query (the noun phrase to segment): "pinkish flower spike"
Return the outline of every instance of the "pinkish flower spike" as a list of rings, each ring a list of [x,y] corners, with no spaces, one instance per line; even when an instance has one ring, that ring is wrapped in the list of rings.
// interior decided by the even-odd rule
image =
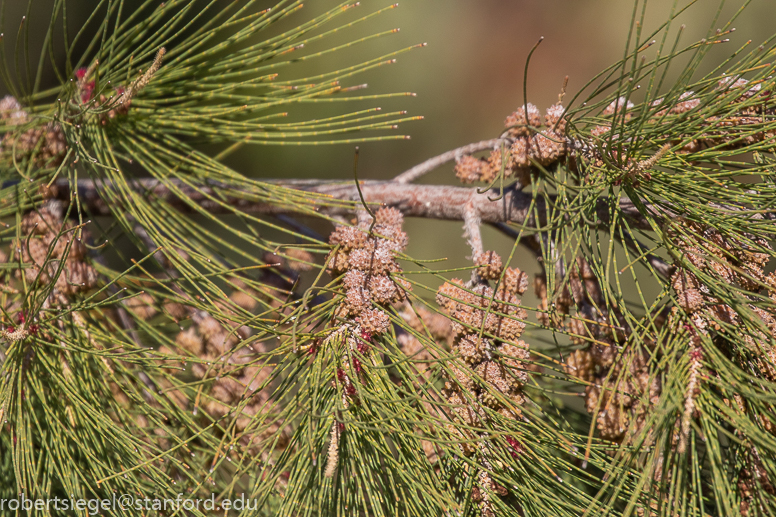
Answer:
[[[515,439],[511,437],[505,437],[507,442],[513,450],[508,451],[513,457],[517,458],[519,454],[523,453],[523,449],[520,443]]]
[[[371,350],[370,346],[367,344],[363,342],[359,342],[357,345],[357,350],[360,354],[365,355],[367,355]]]
[[[338,368],[336,373],[337,379],[341,382],[339,383],[345,384],[347,379],[347,376],[346,376],[344,371],[340,368]]]

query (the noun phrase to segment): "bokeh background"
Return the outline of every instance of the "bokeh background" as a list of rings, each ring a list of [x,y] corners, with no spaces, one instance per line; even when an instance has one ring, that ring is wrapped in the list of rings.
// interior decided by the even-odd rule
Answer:
[[[345,30],[324,44],[330,46],[394,28],[402,29],[396,34],[358,45],[288,72],[296,75],[314,75],[326,70],[348,66],[424,41],[429,45],[398,56],[397,62],[352,79],[346,86],[367,83],[370,87],[361,93],[415,92],[417,96],[356,103],[350,109],[379,105],[385,110],[407,109],[409,115],[423,115],[425,120],[403,124],[397,133],[410,135],[412,139],[361,144],[359,167],[360,179],[387,179],[428,158],[462,145],[499,135],[505,117],[523,102],[523,70],[528,52],[541,36],[545,39],[533,56],[528,77],[528,98],[542,110],[556,101],[564,76],[569,75],[569,98],[597,73],[622,57],[635,4],[624,0],[401,0],[397,7],[362,25]],[[254,177],[353,178],[354,144],[327,146],[248,146],[231,155],[226,163],[243,173]],[[449,257],[444,267],[459,267],[467,264],[460,222],[409,221],[410,255],[422,259]],[[737,28],[728,44],[715,46],[701,72],[709,70],[751,38],[755,46],[776,32],[775,0],[755,0],[733,25]],[[681,15],[668,39],[672,41],[681,23],[685,24],[681,42],[687,44],[704,37],[720,7],[719,0],[697,0]],[[31,55],[37,56],[52,1],[36,0],[31,13]],[[311,0],[297,13],[271,30],[278,32],[337,5],[337,0]],[[672,0],[651,0],[646,7],[645,35],[666,20],[675,4]],[[28,5],[24,0],[5,1],[5,32],[15,34]],[[69,0],[68,15],[72,31],[76,29],[98,2],[94,0]],[[486,246],[508,256],[512,242],[486,228]],[[361,6],[344,16],[352,20],[391,3],[385,0],[362,0]],[[457,183],[450,164],[421,179],[428,183]],[[718,15],[721,27],[745,2],[729,1]],[[342,104],[321,106],[320,114],[331,114],[344,108]],[[257,2],[257,8],[271,7],[274,1]],[[6,37],[7,56],[12,48],[11,38]],[[126,2],[127,8],[141,4],[135,0]],[[310,46],[305,53],[328,48]],[[674,76],[682,70],[676,66]]]

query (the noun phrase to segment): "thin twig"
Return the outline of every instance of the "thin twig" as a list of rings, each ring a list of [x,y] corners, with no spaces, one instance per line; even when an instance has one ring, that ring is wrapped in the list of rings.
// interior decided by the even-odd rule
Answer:
[[[497,138],[469,144],[447,152],[427,160],[396,176],[393,181],[399,183],[410,183],[438,167],[459,157],[464,155],[495,148],[502,142],[503,138]]]
[[[472,250],[472,260],[476,261],[477,259],[484,251],[480,228],[481,224],[481,220],[475,207],[474,196],[464,205],[464,227],[466,239]],[[474,283],[479,279],[478,270],[474,269],[472,272],[472,282]]]
[[[474,200],[472,199],[464,205],[464,225],[465,235],[472,250],[472,259],[475,260],[478,255],[482,254],[484,250],[480,229],[481,221],[475,207]]]

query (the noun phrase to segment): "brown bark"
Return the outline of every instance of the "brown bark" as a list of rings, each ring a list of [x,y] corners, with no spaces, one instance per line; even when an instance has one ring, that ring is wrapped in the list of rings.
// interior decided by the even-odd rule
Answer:
[[[506,189],[503,196],[499,199],[500,192],[496,188],[480,194],[476,188],[399,183],[392,181],[365,181],[360,183],[362,193],[367,203],[383,206],[391,206],[400,210],[405,216],[446,220],[465,220],[464,210],[467,203],[471,205],[483,223],[510,223],[535,225],[534,217],[529,211],[532,195],[515,189]],[[182,192],[182,196],[153,178],[129,181],[132,188],[139,192],[152,195],[183,211],[192,211],[192,204],[214,213],[227,213],[233,209],[252,214],[282,214],[302,211],[294,204],[280,205],[253,200],[239,195],[224,196],[224,192],[236,191],[223,185],[212,182],[196,188],[189,187],[175,180],[170,181]],[[332,200],[360,202],[358,190],[353,182],[324,181],[320,180],[266,180],[267,184],[315,194],[325,194]],[[99,189],[111,186],[107,184],[96,184],[90,180],[79,180],[78,189],[81,205],[94,215],[110,215],[111,209],[100,196]],[[620,203],[620,208],[633,226],[649,230],[649,226],[630,200],[623,199]],[[346,215],[353,212],[353,207],[347,204],[332,206],[321,204],[318,208],[320,212],[330,215]],[[606,225],[609,219],[609,210],[606,198],[602,198],[598,205],[597,215],[601,224]],[[539,214],[539,223],[544,224],[545,201],[537,197],[534,213]],[[64,180],[59,187],[60,199],[69,200],[69,187]],[[226,206],[214,201],[211,197],[222,199]]]

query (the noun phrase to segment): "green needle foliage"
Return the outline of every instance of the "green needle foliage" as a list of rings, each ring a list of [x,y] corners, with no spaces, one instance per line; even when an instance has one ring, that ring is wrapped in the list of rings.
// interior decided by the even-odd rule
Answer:
[[[336,46],[329,41],[358,23],[376,23],[386,7],[343,3],[310,20],[298,12],[302,3],[282,0],[264,11],[253,0],[143,2],[101,0],[76,35],[68,32],[66,0],[55,0],[50,14],[30,8],[16,36],[0,38],[0,75],[10,95],[0,101],[0,233],[1,247],[0,498],[122,498],[151,504],[102,507],[102,514],[224,514],[229,500],[247,499],[244,515],[495,516],[764,516],[776,514],[776,276],[773,243],[776,232],[776,43],[742,46],[705,77],[698,72],[711,47],[725,43],[732,24],[714,19],[706,39],[689,45],[671,39],[675,20],[688,6],[678,4],[654,33],[644,31],[645,4],[636,1],[624,57],[542,118],[525,97],[487,158],[456,153],[456,175],[465,182],[482,181],[486,189],[365,182],[258,181],[224,165],[223,159],[242,145],[350,143],[396,138],[396,124],[418,118],[350,106],[406,93],[363,95],[356,75],[391,62],[403,49],[349,67],[299,79],[301,64],[396,31],[386,31]],[[404,215],[462,219],[473,265],[458,271],[408,257],[402,224]],[[494,224],[515,243],[505,259],[485,249],[479,230],[483,223]],[[50,19],[39,58],[29,54],[30,16]],[[537,260],[535,279],[511,264],[521,246]],[[178,498],[221,501],[220,508],[154,506]],[[59,79],[57,88],[41,89],[47,69]],[[42,514],[73,514],[51,506]]]

